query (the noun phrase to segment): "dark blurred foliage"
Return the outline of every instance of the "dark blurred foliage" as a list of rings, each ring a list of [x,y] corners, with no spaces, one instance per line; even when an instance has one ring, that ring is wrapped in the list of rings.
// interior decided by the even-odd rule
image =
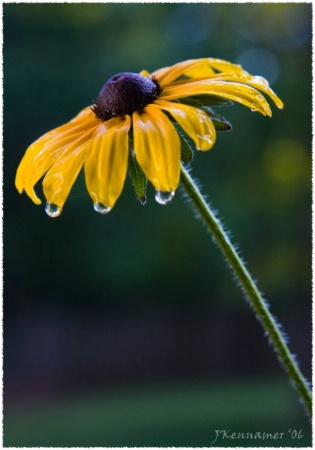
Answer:
[[[232,235],[277,317],[290,337],[290,347],[298,356],[302,370],[309,378],[311,373],[311,67],[311,4],[66,4],[35,4],[4,4],[4,118],[4,407],[13,417],[7,429],[16,429],[14,415],[24,403],[33,405],[40,398],[55,406],[53,395],[66,392],[101,391],[143,384],[224,379],[232,385],[236,377],[278,377],[286,387],[287,381],[258,324],[206,231],[194,217],[179,190],[169,206],[163,207],[154,202],[154,190],[149,186],[148,205],[142,206],[136,201],[129,178],[119,200],[110,214],[101,216],[94,212],[81,175],[70,195],[61,217],[52,220],[25,195],[20,196],[14,188],[15,171],[28,145],[45,132],[67,121],[95,99],[107,78],[121,71],[154,70],[186,59],[211,56],[242,64],[250,73],[267,77],[285,105],[283,112],[272,106],[273,118],[266,118],[238,104],[217,110],[233,123],[233,131],[219,134],[215,147],[209,152],[195,154],[192,172]],[[290,417],[307,427],[301,407],[294,399],[294,392],[287,387]],[[240,409],[238,418],[246,429],[247,415]],[[11,436],[8,430],[7,445],[14,445]],[[167,445],[176,445],[172,439]]]

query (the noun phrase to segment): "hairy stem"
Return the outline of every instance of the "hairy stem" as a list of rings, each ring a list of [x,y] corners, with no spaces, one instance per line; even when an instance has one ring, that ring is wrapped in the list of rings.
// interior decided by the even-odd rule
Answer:
[[[243,262],[238,255],[234,247],[219,221],[205,200],[189,173],[182,164],[181,171],[181,183],[189,199],[213,237],[214,240],[220,249],[233,272],[235,277],[263,327],[270,342],[291,382],[296,389],[302,402],[305,406],[307,412],[311,417],[312,411],[312,394],[307,382],[300,370],[292,354],[278,325],[271,314],[266,303],[263,298],[250,274],[247,270]]]

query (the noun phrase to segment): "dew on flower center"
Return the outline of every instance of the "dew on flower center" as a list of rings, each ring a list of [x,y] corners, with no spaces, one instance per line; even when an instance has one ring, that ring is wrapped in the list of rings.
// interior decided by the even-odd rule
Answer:
[[[62,207],[58,206],[58,205],[47,202],[46,204],[45,211],[47,214],[49,216],[53,218],[57,217],[61,214],[62,210]]]
[[[155,195],[155,199],[158,203],[162,205],[166,205],[170,203],[175,194],[175,192],[174,190],[170,191],[161,191],[157,190]]]
[[[110,212],[111,210],[112,209],[108,206],[106,206],[102,203],[98,202],[94,204],[94,210],[99,213],[102,214],[106,214]]]

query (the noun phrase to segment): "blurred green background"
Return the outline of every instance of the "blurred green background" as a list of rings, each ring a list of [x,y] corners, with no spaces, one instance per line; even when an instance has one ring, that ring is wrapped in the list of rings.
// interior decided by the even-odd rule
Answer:
[[[211,56],[239,63],[252,74],[265,76],[285,104],[283,112],[273,107],[273,118],[266,118],[238,104],[217,110],[233,123],[233,132],[220,133],[213,151],[195,155],[192,172],[231,233],[286,333],[290,336],[290,346],[307,378],[311,378],[311,4],[12,4],[3,5],[4,47],[4,446],[212,446],[216,430],[286,432],[282,441],[216,441],[215,446],[311,446],[310,424],[251,311],[233,280],[220,254],[178,190],[172,203],[164,208],[154,201],[154,190],[149,186],[147,206],[137,203],[129,178],[113,211],[105,217],[94,212],[81,175],[58,220],[46,216],[43,205],[36,207],[26,195],[19,196],[14,186],[15,171],[28,145],[47,131],[69,120],[97,97],[100,88],[111,75],[123,71],[153,70],[187,59]],[[301,430],[302,439],[293,439],[292,430]]]

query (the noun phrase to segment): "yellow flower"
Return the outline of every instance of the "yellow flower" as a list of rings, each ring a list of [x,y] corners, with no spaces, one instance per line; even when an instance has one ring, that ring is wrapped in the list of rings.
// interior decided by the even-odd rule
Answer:
[[[215,121],[210,110],[199,105],[201,100],[208,99],[211,106],[216,100],[238,102],[264,115],[271,116],[270,106],[260,92],[269,96],[279,109],[283,107],[283,103],[270,88],[267,81],[261,77],[249,75],[241,66],[218,59],[205,58],[185,61],[150,73],[143,71],[139,74],[131,73],[120,73],[109,79],[103,87],[95,104],[84,109],[71,121],[43,135],[28,148],[18,168],[15,183],[20,194],[24,191],[37,204],[41,203],[34,190],[34,186],[44,174],[43,185],[44,194],[47,200],[46,211],[51,217],[58,217],[74,183],[83,165],[87,189],[93,201],[95,210],[103,214],[111,210],[122,191],[130,160],[134,160],[138,170],[151,182],[156,190],[156,200],[162,204],[167,204],[172,198],[179,183],[182,135],[177,126],[194,142],[197,150],[209,150],[214,145],[216,137]],[[196,103],[191,103],[190,99],[195,99]]]

